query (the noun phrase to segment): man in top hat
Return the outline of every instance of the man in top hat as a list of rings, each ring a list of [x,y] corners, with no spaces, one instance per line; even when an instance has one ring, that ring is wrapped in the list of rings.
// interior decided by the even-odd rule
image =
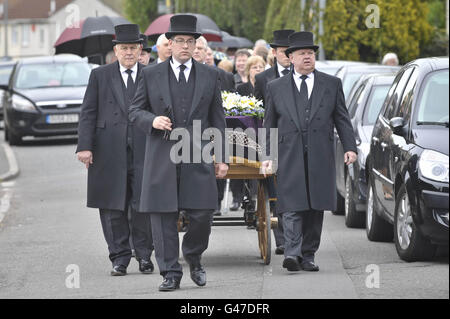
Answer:
[[[164,62],[143,70],[137,93],[130,110],[129,121],[147,133],[147,141],[140,207],[142,211],[150,212],[156,259],[161,273],[164,279],[159,291],[172,291],[179,288],[183,272],[179,261],[179,238],[177,228],[178,212],[183,209],[189,221],[187,231],[183,237],[182,252],[190,268],[191,279],[199,286],[206,285],[206,273],[201,263],[201,258],[208,245],[213,215],[217,202],[217,195],[216,177],[223,177],[227,174],[228,165],[222,162],[220,154],[215,154],[216,164],[206,162],[201,155],[203,149],[210,141],[194,141],[193,136],[193,125],[200,123],[202,132],[208,128],[217,128],[222,136],[216,136],[215,141],[224,148],[225,120],[220,90],[219,73],[214,69],[192,59],[196,41],[201,35],[196,28],[197,17],[191,15],[179,15],[171,17],[170,31],[166,33],[172,53],[172,58]],[[171,158],[177,132],[183,134],[188,133],[190,150],[181,148],[176,154],[183,156],[187,156],[189,160],[176,163]]]
[[[142,45],[143,45],[140,56],[139,57],[139,63],[145,66],[146,66],[151,62],[152,62],[155,60],[151,61],[152,57],[151,55],[152,49],[148,44],[148,38],[146,35],[142,34],[140,34],[140,38],[142,39]]]
[[[87,207],[99,208],[102,227],[109,251],[109,256],[113,267],[111,276],[124,276],[132,255],[129,239],[131,229],[133,234],[132,239],[140,271],[145,274],[153,272],[154,267],[150,259],[153,250],[149,214],[138,213],[145,146],[145,134],[132,125],[128,123],[128,109],[134,96],[140,73],[143,67],[138,61],[142,46],[138,25],[124,24],[115,27],[116,39],[112,41],[118,61],[92,70],[81,111],[78,134],[77,158],[88,168],[88,190]],[[131,221],[129,222],[127,213],[131,208]]]
[[[270,45],[275,59],[275,65],[262,73],[256,75],[255,80],[255,97],[260,100],[263,100],[263,106],[266,106],[266,94],[267,84],[271,81],[289,74],[291,67],[291,63],[289,58],[285,53],[289,46],[289,36],[296,31],[289,29],[285,29],[283,30],[277,30],[273,32],[274,40]],[[278,219],[278,225],[273,231],[276,245],[275,254],[281,255],[284,254],[284,240],[282,216],[278,214],[276,209],[274,209],[274,214]],[[269,196],[271,198],[276,198],[276,191],[274,177],[269,177],[267,181]],[[272,202],[270,207],[274,208]]]
[[[266,111],[264,125],[266,129],[278,128],[278,141],[277,196],[277,212],[282,215],[285,243],[283,267],[290,271],[318,271],[319,267],[315,263],[315,254],[319,247],[323,221],[323,210],[336,210],[336,177],[333,144],[335,127],[341,139],[345,153],[345,161],[348,166],[357,159],[355,138],[345,103],[344,96],[340,79],[315,70],[315,54],[318,48],[313,42],[313,34],[309,32],[297,32],[289,35],[289,47],[285,52],[293,65],[293,71],[288,75],[268,83],[266,98]],[[267,160],[262,163],[263,170],[272,171],[272,160]],[[266,146],[270,149],[270,137]]]

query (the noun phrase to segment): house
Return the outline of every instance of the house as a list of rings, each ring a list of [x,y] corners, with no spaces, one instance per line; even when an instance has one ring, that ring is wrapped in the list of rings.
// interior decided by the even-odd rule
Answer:
[[[4,20],[5,10],[0,10],[0,57],[8,55],[14,59],[35,56],[53,55],[55,51],[53,46],[55,42],[64,29],[85,18],[94,16],[120,16],[120,14],[100,0],[7,0],[8,4],[8,23],[6,28],[7,36],[7,54],[5,51],[5,29]],[[4,7],[5,0],[0,0],[0,6]]]

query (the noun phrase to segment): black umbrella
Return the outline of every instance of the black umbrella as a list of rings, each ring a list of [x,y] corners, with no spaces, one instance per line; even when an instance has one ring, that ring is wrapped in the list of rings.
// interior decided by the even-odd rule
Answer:
[[[115,36],[115,26],[121,24],[129,24],[130,22],[124,18],[120,17],[113,17],[104,16],[100,17],[90,17],[79,22],[75,28],[66,28],[55,43],[55,54],[69,53],[78,55],[82,57],[88,56],[99,55],[103,57],[110,51],[113,49],[112,41]]]
[[[223,47],[230,48],[252,48],[253,46],[253,42],[252,42],[246,38],[233,36],[228,33],[224,31],[222,31],[222,42],[208,42],[208,44],[211,48],[215,49],[216,48],[225,48]]]

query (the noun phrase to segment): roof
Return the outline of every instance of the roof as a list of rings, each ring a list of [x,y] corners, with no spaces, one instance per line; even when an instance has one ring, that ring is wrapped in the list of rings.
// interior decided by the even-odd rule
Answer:
[[[76,55],[70,54],[59,54],[61,55],[46,56],[40,57],[24,58],[19,61],[20,64],[33,64],[50,63],[54,63],[75,62],[81,62],[87,60]]]
[[[51,2],[53,0],[8,0],[8,19],[45,19],[49,18],[53,14],[50,14]],[[55,12],[63,8],[75,0],[55,0]],[[0,3],[3,4],[5,0],[0,0]],[[3,19],[3,15],[0,15],[0,18]]]

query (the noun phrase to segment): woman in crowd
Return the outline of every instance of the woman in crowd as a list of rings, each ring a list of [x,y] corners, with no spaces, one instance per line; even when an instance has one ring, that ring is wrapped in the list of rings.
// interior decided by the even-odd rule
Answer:
[[[255,79],[256,74],[263,72],[266,64],[262,57],[256,55],[249,58],[245,66],[245,75],[248,79],[248,82],[242,84],[237,87],[237,91],[240,95],[245,96],[249,96],[254,95]]]

